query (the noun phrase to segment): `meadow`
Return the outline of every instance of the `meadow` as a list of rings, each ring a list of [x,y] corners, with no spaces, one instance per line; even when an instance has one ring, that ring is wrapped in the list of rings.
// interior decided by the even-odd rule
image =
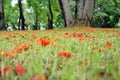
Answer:
[[[75,27],[73,28],[69,28],[58,30],[54,30],[34,31],[4,31],[0,32],[0,80],[120,80],[120,33],[120,29],[106,28],[83,28]]]

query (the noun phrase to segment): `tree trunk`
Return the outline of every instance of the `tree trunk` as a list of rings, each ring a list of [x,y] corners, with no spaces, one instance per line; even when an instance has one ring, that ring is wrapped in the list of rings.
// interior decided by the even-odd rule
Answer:
[[[0,30],[4,30],[5,29],[4,22],[4,11],[3,4],[3,0],[0,0]]]
[[[92,18],[94,10],[95,0],[76,0],[76,5],[75,16],[78,20],[83,21],[85,22],[83,23],[87,26],[91,26],[92,24]]]
[[[62,13],[64,19],[65,27],[72,26],[74,23],[75,22],[72,15],[69,4],[69,0],[59,0],[59,2]]]
[[[84,9],[85,4],[85,0],[76,0],[75,11],[75,15],[76,19],[80,20],[82,17]]]
[[[20,24],[22,24],[21,27],[22,30],[25,30],[25,19],[24,18],[22,5],[21,0],[18,0],[18,4],[20,13],[19,21],[18,28],[20,28]]]
[[[36,17],[35,26],[34,30],[37,30],[38,28],[38,12],[36,12]]]
[[[48,20],[48,29],[53,29],[53,15],[51,7],[51,2],[52,1],[48,0],[49,9]],[[50,14],[50,15],[49,16],[49,14]]]

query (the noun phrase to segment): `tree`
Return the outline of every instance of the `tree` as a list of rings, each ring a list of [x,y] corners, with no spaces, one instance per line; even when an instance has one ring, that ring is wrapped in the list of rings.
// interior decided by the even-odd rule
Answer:
[[[91,26],[92,24],[92,18],[94,10],[95,0],[76,0],[75,14],[75,17],[80,21],[84,21],[86,26]]]
[[[5,29],[4,22],[4,11],[3,4],[3,0],[0,0],[0,30],[1,30]]]
[[[19,17],[18,30],[20,30],[20,24],[22,24],[21,27],[22,30],[25,30],[25,19],[23,13],[23,9],[22,5],[21,0],[18,0],[18,4],[20,13]]]
[[[32,7],[33,13],[30,14],[33,15],[33,18],[31,18],[35,20],[33,20],[34,24],[33,23],[34,27],[34,30],[40,29],[39,28],[41,25],[43,27],[44,25],[45,27],[48,21],[46,20],[48,20],[48,16],[47,16],[49,11],[48,10],[48,0],[35,0],[37,1],[31,0],[27,0],[28,5],[31,9]]]
[[[37,30],[38,29],[38,25],[39,19],[38,20],[39,16],[39,11],[38,13],[39,6],[36,5],[38,5],[37,1],[35,4],[37,4],[33,7],[35,7],[35,23],[34,30]]]
[[[34,24],[32,24],[34,29],[34,30],[38,30],[39,29],[38,24],[39,26],[39,22],[40,10],[40,2],[42,1],[38,0],[40,1],[36,0],[38,1],[31,0],[27,0],[28,6],[33,10],[33,14],[32,12],[33,17],[34,21],[33,19]],[[30,15],[29,14],[29,16],[30,16]]]
[[[72,15],[69,4],[69,0],[59,0],[59,2],[62,13],[64,19],[65,27],[72,26],[74,23],[75,22]]]
[[[48,0],[48,6],[49,10],[48,19],[48,29],[53,29],[53,13],[51,7],[51,0]]]

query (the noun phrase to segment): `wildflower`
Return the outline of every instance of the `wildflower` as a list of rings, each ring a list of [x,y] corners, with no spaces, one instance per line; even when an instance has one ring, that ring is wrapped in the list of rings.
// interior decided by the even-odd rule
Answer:
[[[42,46],[45,47],[48,45],[49,45],[50,41],[51,40],[42,40],[41,43]]]
[[[64,37],[68,38],[69,36],[70,35],[66,32],[64,35]]]
[[[112,45],[110,41],[106,41],[106,46],[111,47],[109,46],[113,46]]]
[[[38,38],[36,41],[36,45],[40,45],[41,43],[42,38]]]
[[[6,55],[5,54],[5,52],[3,50],[0,54],[0,56]]]
[[[47,80],[45,76],[41,75],[35,75],[33,79],[31,80]]]
[[[37,45],[41,44],[44,48],[45,47],[50,44],[50,40],[48,39],[43,38],[39,38],[38,40],[37,38],[36,45]]]
[[[58,55],[59,57],[63,57],[70,58],[71,57],[71,53],[69,52],[59,52]]]
[[[66,31],[65,35],[69,35]]]
[[[7,66],[4,70],[4,75],[5,75],[12,70],[12,66]],[[0,78],[2,75],[2,71],[0,69]]]
[[[4,70],[4,74],[5,74],[10,71],[11,71],[12,67],[13,66],[7,66]]]
[[[73,34],[73,37],[81,37],[82,35],[76,32]]]
[[[23,49],[21,48],[23,47],[19,47],[15,49],[16,53],[21,53]]]
[[[13,58],[17,55],[13,54],[15,53],[11,51],[11,52],[6,53],[5,56],[11,58]]]
[[[78,38],[80,39],[79,40],[80,42],[84,40],[84,37],[82,36]]]
[[[25,43],[22,47],[25,51],[28,50],[29,46],[26,44]]]
[[[21,75],[26,73],[25,68],[21,65],[23,64],[18,64],[16,68],[16,73],[17,75]]]

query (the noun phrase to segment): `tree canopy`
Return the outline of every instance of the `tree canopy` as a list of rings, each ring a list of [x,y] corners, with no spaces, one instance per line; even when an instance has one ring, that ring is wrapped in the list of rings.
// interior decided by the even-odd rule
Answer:
[[[21,0],[22,2],[22,11],[25,21],[24,25],[25,29],[32,29],[37,30],[41,28],[42,27],[48,29],[49,29],[51,25],[51,29],[56,28],[61,28],[65,26],[63,25],[70,27],[68,26],[73,26],[79,23],[80,27],[83,23],[85,26],[89,26],[95,27],[93,26],[100,27],[120,27],[120,1],[118,0],[90,0],[86,1],[82,0]],[[1,6],[5,6],[3,7],[4,15],[4,23],[5,23],[4,27],[6,28],[10,26],[15,30],[19,28],[18,25],[20,17],[20,13],[21,15],[19,8],[20,10],[18,3],[17,3],[14,5],[12,5],[12,4],[14,0],[0,0],[3,1],[3,5],[0,5]],[[85,25],[86,24],[88,25]],[[21,28],[21,25],[20,26]]]

